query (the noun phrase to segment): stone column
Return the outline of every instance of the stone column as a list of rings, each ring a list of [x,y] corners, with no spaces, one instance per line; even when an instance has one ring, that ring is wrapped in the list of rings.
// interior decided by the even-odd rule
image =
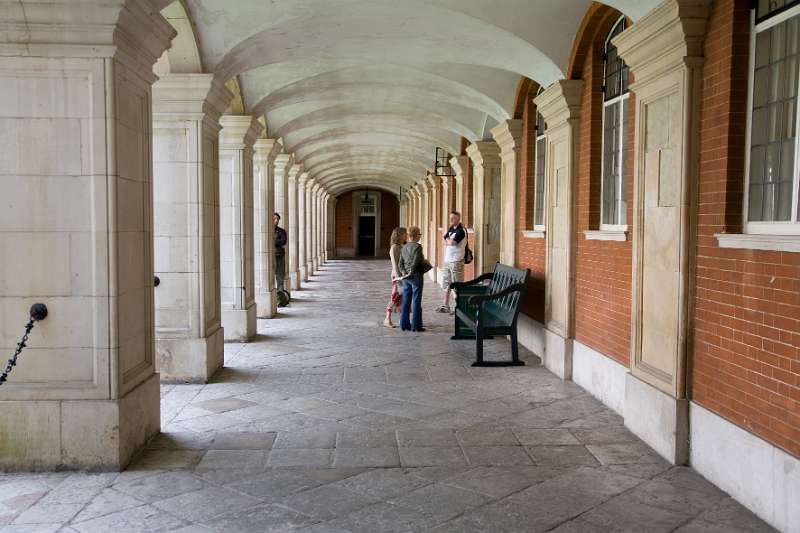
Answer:
[[[287,188],[288,194],[288,221],[287,225],[288,241],[287,245],[289,276],[291,283],[291,288],[298,291],[301,287],[301,273],[299,267],[299,216],[298,193],[299,186],[298,181],[302,172],[302,165],[295,164],[290,167],[288,174]]]
[[[615,44],[636,79],[630,89],[635,93],[635,116],[633,238],[632,332],[630,372],[627,376],[624,412],[625,425],[672,463],[685,464],[688,460],[689,403],[687,394],[689,341],[691,320],[691,283],[695,258],[696,206],[703,51],[708,3],[696,0],[666,0],[615,39]]]
[[[247,342],[256,335],[256,312],[254,280],[253,172],[253,145],[264,129],[256,118],[248,116],[226,116],[222,116],[221,123],[223,128],[220,137],[220,159],[221,281],[222,322],[226,341]]]
[[[155,275],[161,280],[155,291],[156,362],[163,381],[207,382],[223,365],[223,331],[221,327],[219,217],[219,119],[233,96],[212,74],[173,74],[163,77],[153,87],[154,200],[154,250]]]
[[[290,154],[282,153],[276,156],[273,170],[274,174],[275,196],[275,210],[281,217],[281,227],[288,232],[289,216],[289,188],[288,177],[290,170],[293,165],[293,158]],[[288,241],[285,247],[286,257],[284,261],[284,285],[287,290],[291,288],[290,274],[288,258],[289,246]]]
[[[572,354],[574,333],[575,261],[575,214],[578,136],[580,107],[583,82],[579,80],[562,80],[552,85],[534,99],[538,110],[547,122],[547,160],[545,174],[547,193],[546,271],[545,300],[545,366],[563,379],[572,379]]]
[[[312,243],[311,247],[312,251],[312,270],[315,271],[319,269],[320,263],[319,239],[320,235],[320,230],[319,215],[321,208],[320,200],[321,196],[321,187],[319,184],[315,184],[311,194],[312,216]]]
[[[298,176],[297,185],[297,236],[298,240],[297,244],[298,248],[297,265],[301,282],[307,282],[309,273],[307,267],[308,216],[307,209],[307,192],[308,172],[303,172]]]
[[[335,239],[336,207],[338,201],[338,197],[329,197],[326,209],[326,218],[327,222],[326,229],[326,251],[328,259],[335,257],[336,253],[335,247],[336,245]]]
[[[453,179],[451,176],[440,176],[442,186],[441,193],[441,226],[446,230],[449,226],[449,215],[455,208],[452,202],[451,190]],[[438,240],[442,240],[443,232],[442,235],[438,235]]]
[[[275,159],[282,149],[280,142],[272,139],[261,138],[254,143],[254,236],[255,272],[255,299],[258,318],[273,318],[276,312],[277,302],[274,278],[274,231],[273,214],[275,210],[274,163]]]
[[[456,192],[455,197],[455,210],[459,211],[464,217],[464,177],[469,165],[469,160],[468,156],[455,156],[450,159],[450,166],[454,169],[455,173]]]
[[[500,259],[500,235],[502,203],[501,198],[501,168],[500,149],[496,142],[488,141],[479,141],[468,146],[467,153],[473,164],[473,201],[474,211],[472,215],[473,227],[475,231],[475,275],[493,271],[495,263]]]
[[[439,182],[439,178],[432,174],[427,174],[426,179],[429,186],[429,208],[427,223],[427,231],[425,235],[426,254],[434,268],[429,271],[428,275],[431,280],[435,282],[437,278],[438,257],[439,243],[439,231],[441,204]]]
[[[501,162],[501,201],[502,207],[500,241],[500,261],[511,266],[516,265],[516,239],[518,212],[518,178],[520,174],[520,161],[519,152],[521,144],[522,126],[522,120],[513,119],[503,121],[491,130],[492,135],[500,148]]]
[[[99,10],[93,2],[74,0],[40,7],[29,3],[3,2],[0,20],[0,133],[0,178],[3,184],[3,216],[0,222],[2,333],[3,360],[13,351],[22,334],[31,303],[42,302],[50,309],[48,318],[37,325],[8,382],[0,388],[0,470],[74,468],[120,470],[159,428],[159,379],[155,370],[151,105],[152,68],[176,32],[146,1],[108,2]]]
[[[306,237],[305,244],[305,264],[307,276],[312,276],[314,272],[314,253],[313,249],[314,237],[313,239],[315,225],[314,218],[313,189],[317,186],[313,178],[309,177],[306,182],[304,201],[306,205],[306,222],[305,233]]]
[[[429,252],[427,244],[428,238],[428,231],[429,210],[430,186],[426,178],[424,178],[418,185],[420,193],[420,208],[419,227],[421,231],[422,237],[423,250],[426,258],[429,258]]]

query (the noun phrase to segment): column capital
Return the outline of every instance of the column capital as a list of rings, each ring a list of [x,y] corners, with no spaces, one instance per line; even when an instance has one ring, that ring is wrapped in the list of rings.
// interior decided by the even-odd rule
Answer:
[[[583,84],[583,80],[560,80],[553,83],[533,100],[539,113],[541,113],[547,125],[548,130],[567,122],[579,118],[580,113]]]
[[[443,188],[449,188],[450,185],[452,180],[453,176],[439,176]]]
[[[500,159],[500,149],[497,143],[493,141],[477,141],[470,144],[466,150],[469,157],[476,166],[481,166],[494,163],[499,165]]]
[[[303,165],[298,163],[294,163],[289,167],[288,174],[288,178],[291,183],[297,183],[298,177],[303,171]]]
[[[285,152],[276,155],[274,163],[274,170],[276,174],[281,175],[288,172],[291,166],[293,165],[294,159],[292,155]]]
[[[322,192],[322,188],[321,184],[315,182],[313,185],[312,190],[312,194],[318,194],[321,190]]]
[[[631,86],[632,90],[663,75],[684,63],[691,62],[693,66],[698,66],[702,61],[706,26],[709,9],[709,2],[702,0],[667,0],[659,5],[614,39],[613,43],[617,48],[620,55],[635,75],[635,81]]]
[[[220,147],[232,149],[237,149],[252,148],[257,139],[263,132],[265,128],[256,118],[248,115],[223,115],[220,120],[220,125],[223,127],[220,135]]]
[[[521,143],[523,124],[522,120],[516,119],[508,119],[500,123],[491,130],[492,135],[500,148],[501,156],[504,159],[514,154],[514,152],[519,150]]]
[[[201,120],[206,117],[213,123],[218,124],[221,117],[234,95],[224,84],[214,78],[213,74],[170,74],[161,78],[153,85],[152,94],[153,115],[160,120],[183,120],[190,119]]]
[[[425,179],[431,189],[435,188],[438,183],[438,178],[439,177],[434,174],[430,173],[428,173]]]
[[[298,174],[297,179],[298,185],[301,187],[306,187],[306,185],[311,178],[309,177],[309,173],[306,171],[302,171]],[[300,165],[300,166],[302,170],[302,165]]]
[[[469,157],[465,155],[453,156],[449,161],[450,165],[456,172],[455,179],[457,183],[463,183],[464,175],[468,167],[469,161]]]
[[[157,60],[170,45],[177,32],[148,0],[71,0],[67,2],[4,2],[0,19],[0,33],[3,37],[0,46],[0,56],[73,57],[94,58],[103,57],[112,57],[130,67],[139,75],[151,83],[157,79],[152,69]]]
[[[273,163],[281,152],[283,148],[279,140],[273,139],[268,139],[263,137],[256,140],[253,146],[255,153],[253,158],[261,162]]]

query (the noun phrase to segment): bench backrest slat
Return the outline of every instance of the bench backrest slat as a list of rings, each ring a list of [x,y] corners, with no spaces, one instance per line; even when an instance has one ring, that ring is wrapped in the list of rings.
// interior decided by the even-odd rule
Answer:
[[[488,289],[488,294],[495,294],[500,292],[513,285],[526,283],[530,271],[510,267],[497,262]],[[484,308],[498,318],[510,324],[516,318],[520,301],[520,292],[514,292],[496,300],[489,301],[484,304]]]

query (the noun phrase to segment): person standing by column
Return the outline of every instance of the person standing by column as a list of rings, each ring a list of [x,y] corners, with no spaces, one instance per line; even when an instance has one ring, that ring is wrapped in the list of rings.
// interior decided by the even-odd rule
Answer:
[[[275,252],[275,268],[274,272],[277,291],[285,291],[284,283],[285,275],[285,246],[287,243],[287,234],[285,230],[279,226],[281,218],[279,213],[275,212],[273,216],[274,226]]]
[[[467,244],[467,233],[461,222],[460,212],[452,211],[449,216],[449,227],[443,238],[445,242],[444,259],[444,263],[441,272],[441,287],[444,292],[442,305],[436,310],[441,313],[451,313],[450,300],[451,291],[449,286],[453,282],[464,282],[464,265],[465,251]]]

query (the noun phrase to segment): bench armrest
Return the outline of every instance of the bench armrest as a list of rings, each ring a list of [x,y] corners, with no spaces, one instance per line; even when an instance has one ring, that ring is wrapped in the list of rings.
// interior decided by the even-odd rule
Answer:
[[[484,281],[492,278],[493,273],[485,273],[472,280],[464,282],[452,282],[449,288],[452,290],[458,290],[459,287],[470,286]]]
[[[510,286],[503,290],[494,294],[488,295],[477,295],[471,296],[468,300],[469,304],[479,306],[486,301],[502,298],[503,297],[514,292],[522,292],[525,288],[525,284],[516,284]]]

